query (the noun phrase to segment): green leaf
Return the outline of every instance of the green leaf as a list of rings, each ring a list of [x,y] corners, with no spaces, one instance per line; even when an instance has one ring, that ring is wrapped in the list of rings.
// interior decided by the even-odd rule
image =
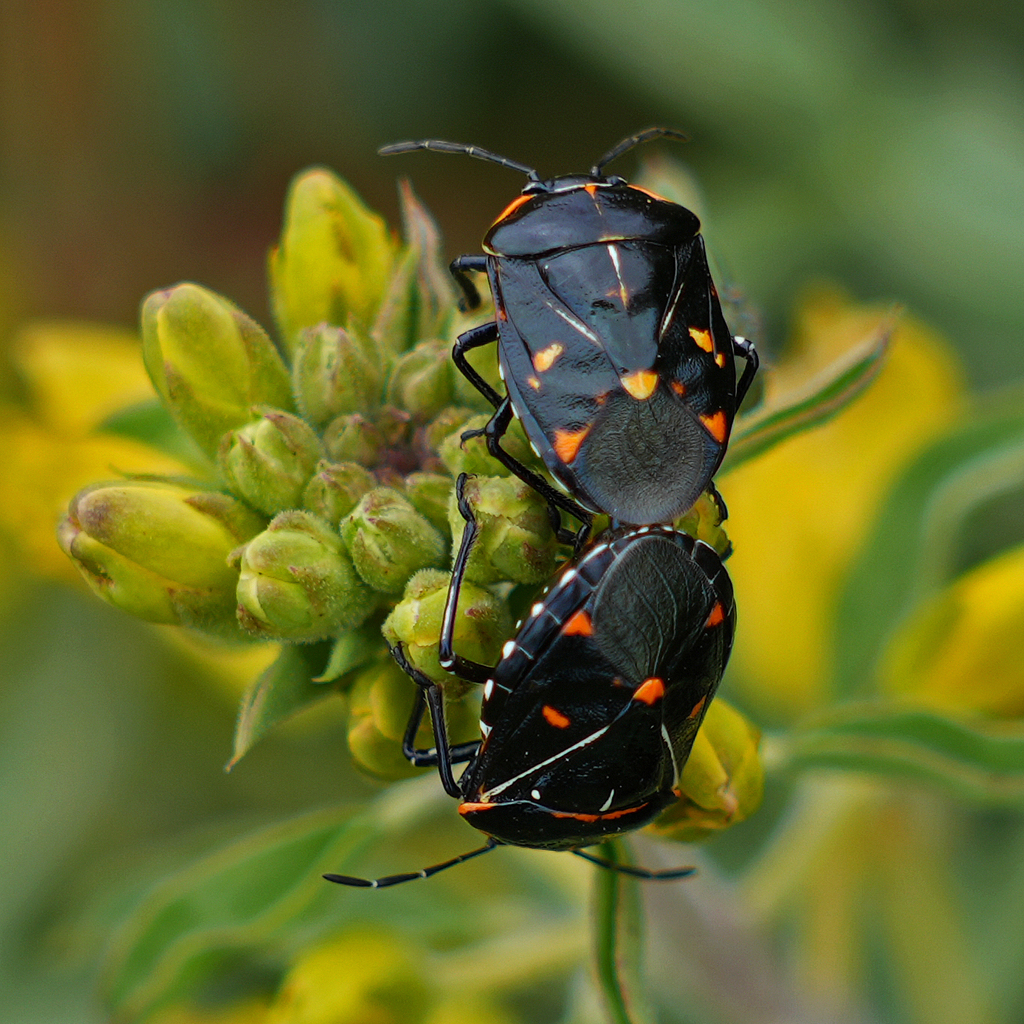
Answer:
[[[334,682],[353,670],[363,666],[385,654],[385,645],[381,635],[379,620],[375,620],[347,631],[333,641],[330,656],[323,672],[310,680],[314,683],[319,684]]]
[[[957,533],[968,515],[981,503],[1002,492],[1020,487],[1024,476],[1024,393],[1018,388],[967,413],[961,426],[933,443],[920,454],[891,489],[871,534],[850,571],[837,616],[837,685],[840,696],[868,693],[874,679],[875,666],[890,637],[914,607],[947,581],[953,566]]]
[[[286,644],[277,659],[260,675],[243,696],[235,731],[233,753],[224,770],[230,771],[251,748],[280,722],[310,704],[333,694],[334,690],[315,684],[314,679],[322,676],[331,648],[329,641],[307,645]]]
[[[1024,723],[984,720],[958,721],[925,709],[894,706],[889,702],[846,705],[775,740],[775,768],[792,771],[825,770],[853,771],[917,781],[939,788],[956,797],[980,803],[1024,807]]]
[[[98,427],[101,432],[141,442],[188,465],[208,471],[211,463],[194,442],[178,426],[165,406],[157,398],[121,409],[107,417]]]
[[[767,451],[788,438],[822,424],[840,412],[867,388],[881,369],[895,324],[895,315],[882,320],[871,335],[802,388],[777,397],[768,405],[738,420],[722,470],[723,474]]]

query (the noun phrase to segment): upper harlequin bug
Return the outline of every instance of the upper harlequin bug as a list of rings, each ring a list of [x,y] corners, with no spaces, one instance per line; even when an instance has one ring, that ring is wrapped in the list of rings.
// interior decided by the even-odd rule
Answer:
[[[652,127],[622,141],[600,159],[589,172],[541,180],[536,170],[476,147],[433,140],[396,143],[378,151],[386,155],[424,148],[464,154],[522,171],[529,178],[522,194],[505,208],[483,238],[484,255],[459,256],[450,267],[471,309],[481,300],[467,272],[487,272],[497,319],[460,335],[452,353],[457,366],[496,408],[484,432],[491,454],[555,504],[589,524],[592,512],[602,511],[623,524],[667,523],[687,511],[709,484],[724,456],[734,416],[757,370],[758,358],[751,343],[730,333],[710,274],[698,218],[685,208],[602,171],[604,166],[638,144],[660,136],[686,138],[679,131]],[[560,494],[502,450],[499,442],[514,414],[518,415],[534,448],[572,498]],[[497,340],[499,366],[508,394],[501,397],[468,363],[466,352]],[[745,357],[745,369],[737,382],[735,356]]]
[[[536,604],[493,668],[456,656],[451,649],[457,587],[450,594],[442,638],[442,656],[462,678],[484,685],[480,741],[453,747],[447,741],[440,688],[408,663],[399,647],[393,653],[421,688],[406,736],[405,753],[416,764],[437,764],[447,792],[460,799],[463,818],[489,835],[488,845],[432,868],[373,881],[337,875],[324,876],[344,884],[383,886],[429,875],[501,844],[570,851],[612,867],[580,849],[645,825],[678,796],[678,778],[726,666],[735,630],[735,609],[731,582],[719,557],[710,546],[665,526],[611,529],[600,536],[560,576]],[[434,751],[418,751],[412,748],[426,700],[430,703],[435,736]],[[460,507],[468,522],[453,575],[457,580],[475,538],[475,522],[461,492]],[[679,878],[693,869],[664,872],[624,869],[645,878]],[[456,782],[451,765],[462,760],[470,763]]]

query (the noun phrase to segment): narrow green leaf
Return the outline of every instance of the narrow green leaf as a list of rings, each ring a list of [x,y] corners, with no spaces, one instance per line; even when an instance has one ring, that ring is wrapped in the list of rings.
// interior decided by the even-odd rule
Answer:
[[[310,704],[334,693],[331,689],[315,683],[313,679],[322,676],[331,648],[329,641],[307,645],[285,645],[279,656],[252,684],[242,699],[235,731],[233,753],[224,770],[230,771],[251,748],[280,722]]]
[[[178,426],[166,408],[159,400],[155,399],[127,407],[108,416],[98,428],[101,432],[141,442],[188,465],[208,470],[211,463],[194,442]]]
[[[867,388],[881,369],[895,324],[895,315],[883,319],[871,335],[802,388],[777,397],[770,404],[739,420],[732,436],[722,472],[727,472],[770,449],[788,438],[812,428],[835,416]]]
[[[1024,723],[986,720],[958,721],[928,710],[894,706],[883,702],[844,706],[815,721],[800,726],[777,742],[779,756],[776,767],[794,772],[825,769],[863,772],[895,778],[909,779],[935,786],[956,797],[980,803],[1024,807]]]
[[[617,871],[598,866],[594,880],[592,941],[594,966],[608,1019],[613,1024],[641,1024],[652,1019],[643,999],[644,986],[640,975],[642,956],[642,909],[637,880]],[[600,845],[596,853],[611,863],[629,863],[621,841],[610,840]]]
[[[919,455],[890,491],[872,533],[851,568],[838,610],[836,640],[838,693],[843,696],[867,693],[873,681],[875,666],[890,637],[913,608],[945,582],[954,560],[952,550],[960,526],[978,504],[1001,492],[1019,487],[1024,476],[1024,393],[1017,389],[968,412],[961,427],[935,441]]]
[[[339,679],[348,673],[386,654],[385,647],[380,630],[379,619],[347,631],[332,642],[331,653],[324,671],[319,675],[312,677],[312,682],[318,684],[328,683]]]

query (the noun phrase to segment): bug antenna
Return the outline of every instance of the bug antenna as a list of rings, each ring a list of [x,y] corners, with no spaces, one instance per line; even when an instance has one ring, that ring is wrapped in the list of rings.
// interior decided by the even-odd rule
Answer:
[[[601,177],[603,167],[636,146],[651,140],[662,137],[672,138],[681,141],[689,141],[689,136],[679,130],[663,127],[650,127],[634,134],[622,140],[611,149],[592,167],[591,174],[595,177]]]
[[[579,849],[573,849],[572,853],[604,869],[643,880],[656,881],[666,881],[675,880],[691,876],[696,872],[696,868],[691,867],[663,870],[655,870],[639,867],[635,867],[593,855]]]
[[[378,155],[386,156],[420,150],[426,150],[467,155],[474,158],[495,163],[523,173],[532,181],[539,180],[538,172],[529,166],[475,146],[439,140],[418,140],[389,144],[378,149]]]
[[[490,851],[500,844],[496,840],[490,837],[485,845],[441,863],[416,871],[370,879],[336,874],[325,874],[321,876],[326,880],[339,884],[356,887],[375,888],[383,888],[413,880],[428,877]]]

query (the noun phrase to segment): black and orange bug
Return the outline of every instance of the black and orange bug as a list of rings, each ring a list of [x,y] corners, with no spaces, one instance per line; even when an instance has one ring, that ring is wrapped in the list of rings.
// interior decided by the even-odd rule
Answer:
[[[379,887],[430,875],[501,844],[567,851],[643,878],[680,878],[693,869],[660,872],[610,865],[584,848],[648,824],[678,796],[678,779],[726,666],[733,641],[736,614],[731,580],[713,548],[666,526],[608,529],[567,566],[535,604],[494,667],[455,656],[451,639],[459,588],[452,588],[444,621],[442,656],[461,678],[483,685],[479,741],[450,746],[444,721],[441,689],[408,663],[400,647],[393,654],[418,685],[418,697],[405,738],[405,754],[417,765],[436,765],[447,793],[459,799],[462,818],[489,836],[487,845],[429,869],[372,880],[332,874],[324,877],[343,884]],[[467,525],[453,575],[458,579],[476,535],[475,521],[459,480],[458,494]],[[413,742],[427,702],[430,706],[436,744],[431,751],[416,750]],[[456,781],[452,765],[469,762]]]
[[[724,456],[734,417],[759,365],[752,343],[729,332],[710,272],[696,214],[602,169],[637,144],[661,137],[684,139],[683,133],[656,126],[624,139],[598,160],[590,172],[542,180],[535,169],[476,147],[435,140],[401,142],[380,149],[386,155],[424,149],[463,154],[500,164],[528,175],[522,194],[506,207],[485,235],[482,255],[460,255],[450,266],[471,310],[481,303],[469,272],[487,273],[497,318],[460,335],[452,355],[460,370],[496,408],[484,431],[491,454],[555,505],[589,524],[594,511],[626,524],[668,523],[686,512],[709,485]],[[499,443],[514,414],[519,417],[534,448],[569,495],[560,493],[508,454]],[[506,396],[495,391],[466,360],[468,351],[496,341]],[[735,357],[745,359],[744,371],[737,381]]]

